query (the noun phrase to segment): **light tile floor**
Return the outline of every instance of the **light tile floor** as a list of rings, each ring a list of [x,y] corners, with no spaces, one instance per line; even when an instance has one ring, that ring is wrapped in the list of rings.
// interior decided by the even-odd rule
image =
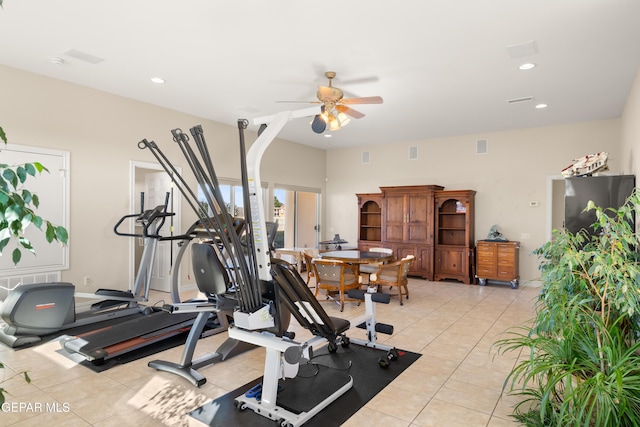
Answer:
[[[492,345],[507,328],[521,324],[531,319],[539,288],[523,284],[516,291],[505,285],[473,286],[450,282],[430,282],[419,279],[409,279],[410,298],[402,307],[394,297],[389,305],[377,304],[378,321],[394,325],[395,331],[392,336],[378,335],[379,341],[424,355],[346,422],[344,426],[399,426],[426,427],[430,426],[499,427],[517,425],[509,418],[515,399],[501,395],[502,384],[517,358],[518,354],[498,355]],[[149,368],[147,362],[154,359],[179,361],[182,346],[98,374],[59,355],[57,342],[16,351],[0,344],[0,361],[5,364],[4,379],[0,386],[10,393],[0,415],[0,426],[133,426],[186,426],[194,423],[186,413],[262,375],[264,364],[264,349],[256,349],[221,363],[201,369],[208,381],[202,388],[195,388],[181,378]],[[328,302],[323,305],[330,315],[354,320],[363,315],[365,306],[347,303],[343,314],[336,303]],[[200,340],[195,356],[214,351],[227,337],[225,333]],[[28,384],[14,373],[27,370],[32,381]],[[362,329],[354,329],[349,335],[365,338]],[[158,300],[167,299],[165,295],[157,293],[152,296]],[[298,330],[298,339],[306,333]]]

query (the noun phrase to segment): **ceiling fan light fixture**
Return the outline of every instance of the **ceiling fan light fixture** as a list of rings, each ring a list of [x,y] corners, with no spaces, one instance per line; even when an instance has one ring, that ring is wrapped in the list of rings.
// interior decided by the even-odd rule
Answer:
[[[340,112],[337,117],[337,119],[342,127],[343,127],[350,123],[351,119],[348,115],[342,112]]]
[[[330,131],[336,131],[340,129],[341,129],[341,125],[339,121],[339,120],[334,117],[332,117],[329,122],[329,127]]]
[[[316,133],[321,134],[326,130],[327,125],[321,115],[316,115],[313,120],[311,124],[311,126],[312,130]]]

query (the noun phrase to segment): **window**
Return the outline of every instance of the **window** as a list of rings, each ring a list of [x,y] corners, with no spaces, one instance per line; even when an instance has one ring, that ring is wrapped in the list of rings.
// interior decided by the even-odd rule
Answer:
[[[220,183],[219,190],[224,201],[226,210],[231,216],[236,217],[244,218],[245,214],[243,192],[243,187],[239,181],[225,180]],[[198,190],[198,198],[199,202],[203,208],[208,214],[212,213],[201,187],[199,185]],[[263,203],[268,206],[266,202],[267,188],[263,186]]]

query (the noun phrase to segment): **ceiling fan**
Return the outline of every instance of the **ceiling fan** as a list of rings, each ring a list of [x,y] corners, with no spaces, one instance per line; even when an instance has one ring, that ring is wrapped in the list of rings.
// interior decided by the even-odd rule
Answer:
[[[322,104],[322,113],[315,116],[311,124],[312,130],[317,133],[323,133],[328,126],[331,131],[338,130],[350,122],[351,118],[358,119],[364,117],[364,114],[350,107],[349,105],[368,104],[379,104],[383,103],[383,99],[379,96],[351,98],[344,98],[344,94],[342,90],[332,85],[332,81],[336,76],[336,72],[330,71],[323,73],[328,80],[328,86],[319,86],[316,94],[319,101],[310,101],[310,103],[318,104]]]

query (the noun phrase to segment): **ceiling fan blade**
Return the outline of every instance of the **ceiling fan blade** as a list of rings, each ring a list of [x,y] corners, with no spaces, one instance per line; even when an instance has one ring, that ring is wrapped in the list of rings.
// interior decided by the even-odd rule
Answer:
[[[342,98],[341,103],[346,104],[381,104],[383,103],[383,99],[379,96],[372,96],[370,97],[348,98],[343,99]]]
[[[357,119],[361,118],[365,116],[366,115],[345,105],[339,105],[341,104],[337,105],[336,104],[336,109],[340,112],[342,112],[348,115],[353,118]]]
[[[317,101],[274,101],[277,103],[299,103],[316,104],[321,104],[321,102]]]

